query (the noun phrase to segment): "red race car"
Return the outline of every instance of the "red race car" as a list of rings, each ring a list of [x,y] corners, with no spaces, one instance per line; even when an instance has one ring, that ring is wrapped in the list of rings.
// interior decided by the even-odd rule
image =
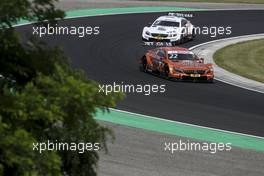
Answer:
[[[139,62],[140,66],[140,70],[144,72],[150,72],[159,75],[168,79],[183,80],[202,81],[213,82],[214,76],[213,65],[208,63],[208,64],[204,63],[204,59],[200,58],[191,51],[185,48],[177,47],[162,47],[147,51],[147,53],[141,58]]]

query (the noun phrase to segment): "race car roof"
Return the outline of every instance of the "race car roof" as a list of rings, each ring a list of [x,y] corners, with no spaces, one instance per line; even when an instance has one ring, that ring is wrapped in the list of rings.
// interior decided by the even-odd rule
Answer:
[[[163,50],[168,54],[176,54],[174,53],[183,54],[195,54],[193,52],[186,48],[178,47],[161,47],[162,51]]]
[[[161,16],[155,20],[159,20],[170,21],[178,22],[182,22],[180,21],[185,18],[182,17],[172,16]]]
[[[166,52],[175,51],[185,51],[183,52],[189,51],[189,49],[181,47],[162,47],[161,49],[165,50]]]

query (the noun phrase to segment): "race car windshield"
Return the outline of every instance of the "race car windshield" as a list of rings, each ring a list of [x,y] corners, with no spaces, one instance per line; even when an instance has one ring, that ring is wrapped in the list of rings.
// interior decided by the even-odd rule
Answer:
[[[179,23],[178,22],[168,21],[157,21],[152,25],[166,26],[175,27],[179,27]]]
[[[186,60],[194,60],[195,59],[194,54],[188,54],[174,53],[169,53],[168,56],[169,59],[173,61]]]

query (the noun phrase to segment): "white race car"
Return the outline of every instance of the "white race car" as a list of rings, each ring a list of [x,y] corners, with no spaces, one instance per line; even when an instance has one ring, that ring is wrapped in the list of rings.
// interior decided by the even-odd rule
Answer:
[[[191,40],[195,37],[195,33],[194,26],[184,17],[192,17],[192,14],[171,13],[170,13],[166,16],[162,16],[156,19],[150,27],[144,27],[142,34],[142,39],[143,41],[154,42],[168,42],[174,45],[181,43],[182,43],[187,40]]]

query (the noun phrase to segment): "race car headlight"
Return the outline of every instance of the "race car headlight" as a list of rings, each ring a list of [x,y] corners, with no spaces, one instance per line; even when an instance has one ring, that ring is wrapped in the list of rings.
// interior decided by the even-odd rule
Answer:
[[[149,31],[146,31],[145,35],[146,34],[147,35],[151,35]]]
[[[214,71],[213,67],[209,68],[206,72],[207,73],[209,73]]]
[[[178,68],[174,68],[175,73],[176,72],[183,73],[185,72],[183,70]]]
[[[171,73],[173,73],[173,67],[169,67],[170,74]]]

